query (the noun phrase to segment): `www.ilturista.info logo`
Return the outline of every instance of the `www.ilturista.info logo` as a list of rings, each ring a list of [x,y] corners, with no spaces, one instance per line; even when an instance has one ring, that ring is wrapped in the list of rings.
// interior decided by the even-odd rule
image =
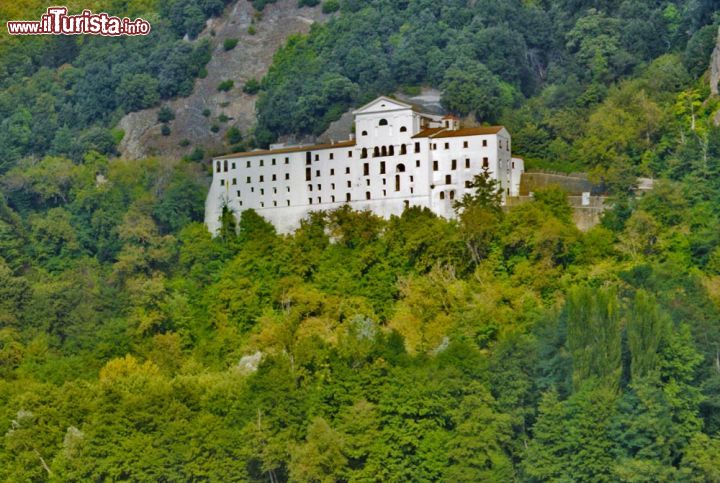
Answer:
[[[126,18],[121,18],[104,13],[94,14],[89,10],[85,10],[79,15],[68,15],[67,7],[49,7],[39,21],[8,21],[7,26],[9,35],[76,35],[127,36],[148,35],[152,29],[150,23],[141,18],[133,20]]]

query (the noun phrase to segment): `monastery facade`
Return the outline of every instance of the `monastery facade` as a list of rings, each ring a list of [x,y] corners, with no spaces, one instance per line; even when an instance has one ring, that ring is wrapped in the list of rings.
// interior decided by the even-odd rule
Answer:
[[[206,203],[205,221],[210,231],[216,233],[220,225],[219,220],[225,205],[239,217],[243,210],[252,209],[269,221],[282,233],[292,232],[310,212],[335,209],[346,204],[357,210],[369,210],[383,217],[402,214],[405,208],[416,206],[428,208],[438,215],[449,218],[455,216],[452,203],[471,190],[468,184],[485,169],[499,182],[504,197],[517,195],[524,166],[522,160],[511,156],[511,136],[503,126],[462,128],[458,119],[451,116],[444,117],[420,112],[412,105],[385,97],[381,97],[355,111],[355,139],[322,145],[283,147],[228,155],[213,159],[213,179]]]

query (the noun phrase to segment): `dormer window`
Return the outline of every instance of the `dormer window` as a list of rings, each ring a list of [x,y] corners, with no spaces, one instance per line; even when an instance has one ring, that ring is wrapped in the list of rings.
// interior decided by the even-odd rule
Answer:
[[[379,126],[386,126],[388,125],[388,121],[385,119],[381,119],[379,122]]]

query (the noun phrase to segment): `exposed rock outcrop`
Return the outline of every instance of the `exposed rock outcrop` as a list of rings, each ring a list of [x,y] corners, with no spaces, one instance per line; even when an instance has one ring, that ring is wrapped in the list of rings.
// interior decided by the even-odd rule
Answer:
[[[266,6],[260,19],[253,21],[257,14],[248,0],[239,0],[230,6],[223,17],[210,19],[200,38],[211,38],[213,46],[213,56],[207,66],[208,75],[203,79],[196,80],[193,92],[189,97],[176,99],[166,103],[177,115],[170,125],[172,134],[163,137],[157,118],[158,107],[125,115],[118,127],[124,130],[125,136],[119,147],[121,154],[128,159],[136,159],[153,155],[160,155],[178,158],[189,153],[194,147],[199,146],[210,152],[223,150],[224,133],[232,125],[239,127],[244,135],[255,123],[255,105],[257,96],[243,93],[241,88],[250,79],[261,79],[270,67],[274,53],[292,34],[307,33],[313,23],[324,21],[329,17],[321,12],[321,7],[298,8],[296,0],[280,0]],[[227,92],[219,92],[217,88],[221,82],[230,79],[234,80],[234,88]],[[228,52],[223,49],[224,39],[239,39],[237,46]],[[217,118],[223,114],[230,119],[223,123]],[[216,133],[210,131],[213,123],[221,129]],[[190,141],[186,146],[180,146],[183,140]],[[210,116],[203,115],[209,111]]]
[[[710,85],[711,91],[713,95],[719,95],[720,71],[720,28],[719,26],[718,31],[717,41],[713,52],[711,57],[710,66]]]

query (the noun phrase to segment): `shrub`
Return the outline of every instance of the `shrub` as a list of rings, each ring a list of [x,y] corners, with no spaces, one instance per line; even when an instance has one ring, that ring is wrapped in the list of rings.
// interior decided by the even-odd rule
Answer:
[[[256,79],[253,78],[248,80],[243,87],[243,91],[247,94],[253,95],[258,93],[261,87],[261,86],[260,82]]]
[[[242,140],[242,134],[240,130],[235,126],[231,126],[227,131],[225,135],[227,142],[232,145],[240,143]]]
[[[171,133],[171,129],[167,124],[163,124],[161,128],[161,134],[164,136],[169,136]]]
[[[216,124],[213,124],[210,129],[213,133],[218,133],[220,129],[220,126]]]
[[[248,32],[249,35],[255,35],[256,33],[256,27],[255,29],[254,25],[250,25],[247,32]]]
[[[209,117],[211,114],[211,110],[209,108],[205,108],[202,112],[202,115],[205,117]]]
[[[224,39],[223,46],[224,50],[227,51],[233,50],[237,45],[239,41],[238,39],[234,38]]]
[[[322,8],[322,12],[328,14],[336,12],[340,9],[340,4],[338,0],[327,0],[323,3]]]
[[[190,140],[185,138],[179,142],[179,146],[183,147],[187,147],[191,144]]]
[[[232,80],[227,80],[223,81],[219,84],[217,90],[223,92],[227,92],[231,90],[234,86],[234,81]]]
[[[167,123],[175,119],[175,114],[173,110],[167,106],[162,106],[158,113],[158,122]]]
[[[222,123],[224,123],[228,122],[229,118],[226,114],[222,113],[219,117],[218,115],[218,121]]]
[[[199,147],[196,147],[189,156],[188,159],[191,161],[202,161],[205,155],[203,148]]]

